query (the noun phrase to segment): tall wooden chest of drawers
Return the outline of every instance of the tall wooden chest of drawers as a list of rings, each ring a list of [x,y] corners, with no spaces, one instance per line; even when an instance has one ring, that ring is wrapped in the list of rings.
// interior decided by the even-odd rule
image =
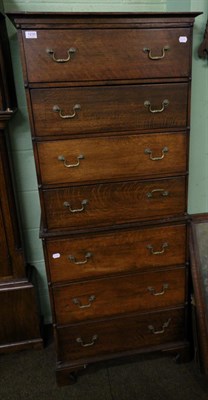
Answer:
[[[57,379],[60,385],[69,381],[69,374],[91,363],[125,355],[154,351],[185,353],[189,348],[189,308],[187,230],[187,191],[192,41],[192,30],[196,13],[166,14],[106,14],[28,13],[9,15],[18,30],[34,148],[42,212],[41,235],[43,241],[52,308],[57,351]]]

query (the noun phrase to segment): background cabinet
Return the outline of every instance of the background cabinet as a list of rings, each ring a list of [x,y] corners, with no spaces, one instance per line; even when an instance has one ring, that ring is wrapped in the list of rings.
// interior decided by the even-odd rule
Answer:
[[[42,346],[42,339],[40,338],[39,321],[37,310],[37,305],[34,288],[26,276],[26,264],[21,246],[20,234],[13,186],[11,172],[11,164],[8,149],[6,127],[16,108],[16,101],[12,70],[4,15],[0,14],[0,305],[0,352],[4,352],[32,347],[38,347]]]
[[[208,272],[208,214],[196,214],[192,216],[190,246],[190,253],[193,285],[192,304],[193,308],[194,334],[195,357],[199,364],[201,371],[207,375],[208,375],[208,278],[207,280]]]

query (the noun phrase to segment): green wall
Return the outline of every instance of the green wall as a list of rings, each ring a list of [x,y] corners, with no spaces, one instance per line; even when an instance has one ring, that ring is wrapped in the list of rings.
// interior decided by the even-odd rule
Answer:
[[[189,213],[208,212],[208,134],[207,123],[208,115],[207,111],[208,97],[208,68],[207,61],[199,60],[197,56],[197,48],[203,38],[208,9],[207,0],[107,0],[103,1],[97,0],[60,1],[54,0],[49,1],[9,0],[0,0],[3,4],[5,11],[108,11],[197,11],[203,11],[204,15],[197,18],[194,30],[193,57],[193,80],[191,116],[192,126],[191,130],[190,161],[189,206]],[[34,265],[38,273],[38,287],[42,313],[46,323],[51,322],[51,316],[43,256],[42,247],[39,235],[40,208],[31,139],[22,76],[21,67],[19,59],[18,46],[15,30],[8,21],[8,26],[15,77],[19,111],[12,121],[10,127],[11,151],[15,172],[16,185],[19,204],[24,243],[27,261]]]

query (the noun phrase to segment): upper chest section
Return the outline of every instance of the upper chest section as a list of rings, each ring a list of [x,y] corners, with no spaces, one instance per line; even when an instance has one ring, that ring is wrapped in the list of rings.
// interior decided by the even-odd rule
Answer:
[[[191,33],[190,28],[152,29],[135,29],[124,28],[114,29],[110,28],[100,29],[94,29],[90,28],[82,29],[54,29],[31,31],[22,31],[22,38],[24,46],[27,77],[28,81],[33,83],[38,82],[90,81],[117,80],[129,80],[147,78],[158,78],[185,77],[189,76],[190,72]]]
[[[192,30],[195,14],[190,13],[184,14],[117,14],[65,15],[59,14],[55,15],[50,13],[43,15],[17,15],[12,17],[19,31],[19,35],[22,46],[25,67],[24,69],[25,81],[34,84],[40,84],[74,82],[85,84],[92,82],[110,82],[161,79],[186,78],[190,77],[190,64],[192,48]]]

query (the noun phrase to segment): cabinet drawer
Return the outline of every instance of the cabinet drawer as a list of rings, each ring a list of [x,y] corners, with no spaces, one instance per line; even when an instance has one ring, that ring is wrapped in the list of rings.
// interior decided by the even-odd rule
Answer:
[[[25,53],[27,73],[29,82],[59,82],[90,81],[149,78],[169,77],[184,77],[190,75],[190,68],[189,63],[191,47],[191,37],[189,28],[183,28],[179,29],[97,29],[37,30],[37,39],[33,40],[26,38],[25,32],[22,33]],[[180,37],[187,37],[186,43],[180,41]],[[158,56],[161,59],[153,59]],[[62,62],[57,62],[61,59]]]
[[[74,186],[67,188],[45,190],[41,191],[45,214],[44,227],[49,230],[64,229],[76,229],[85,227],[106,226],[112,226],[117,224],[149,219],[158,218],[165,216],[183,214],[186,209],[186,180],[184,176],[179,178],[161,179],[157,179],[150,181],[134,181],[83,186]]]
[[[79,139],[72,139],[47,142],[38,142],[37,146],[40,169],[40,180],[42,184],[55,184],[92,181],[111,179],[128,178],[137,176],[172,175],[186,172],[186,157],[187,137],[185,133],[171,134],[164,134],[154,134],[119,136]]]
[[[168,310],[123,318],[110,319],[93,323],[82,323],[62,328],[57,329],[58,361],[69,362],[79,360],[80,363],[90,357],[98,357],[104,355],[119,353],[124,353],[131,350],[135,351],[141,349],[149,348],[153,351],[152,346],[164,346],[170,343],[185,340],[185,310],[182,308],[172,310]]]
[[[185,292],[185,278],[186,272],[185,268],[179,268],[177,269],[136,274],[75,283],[65,286],[54,287],[53,292],[56,319],[57,325],[63,325],[77,321],[101,318],[133,312],[157,309],[159,308],[180,305],[184,304],[186,295]]]
[[[136,131],[140,129],[146,130],[174,128],[185,128],[187,124],[188,84],[184,83],[173,83],[171,84],[137,85],[110,86],[67,88],[35,89],[31,90],[31,94],[35,135],[40,136],[45,136],[96,133],[120,131]]]
[[[157,227],[132,230],[117,231],[113,232],[94,235],[90,234],[86,236],[79,236],[75,238],[45,240],[45,250],[47,257],[50,273],[50,278],[52,282],[72,280],[77,280],[113,274],[130,271],[147,270],[153,270],[159,267],[166,267],[172,265],[186,264],[186,225],[164,226],[162,225]]]

